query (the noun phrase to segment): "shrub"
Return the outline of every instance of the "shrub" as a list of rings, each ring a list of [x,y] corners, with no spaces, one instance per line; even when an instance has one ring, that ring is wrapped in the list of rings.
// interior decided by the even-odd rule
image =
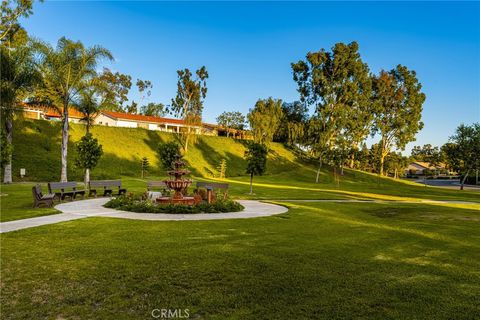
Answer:
[[[218,200],[214,203],[210,204],[203,202],[197,205],[192,205],[192,206],[180,204],[173,205],[175,204],[160,205],[155,203],[148,199],[144,199],[141,195],[136,195],[130,194],[126,196],[121,196],[114,198],[107,202],[104,206],[108,208],[112,208],[124,211],[128,211],[142,213],[159,213],[182,214],[209,213],[236,212],[241,211],[245,208],[237,202],[230,199],[224,200],[222,199]]]
[[[180,147],[177,143],[172,141],[172,142],[163,143],[159,144],[158,149],[158,155],[160,160],[162,164],[165,169],[172,169],[173,162],[175,161],[175,156],[180,153]]]

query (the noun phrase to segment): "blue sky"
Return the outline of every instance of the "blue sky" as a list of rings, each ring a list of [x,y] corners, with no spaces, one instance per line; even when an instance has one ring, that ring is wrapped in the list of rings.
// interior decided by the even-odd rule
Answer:
[[[176,70],[187,67],[193,70],[205,64],[210,75],[204,113],[204,121],[214,122],[217,115],[226,110],[248,112],[258,98],[275,97],[290,102],[299,99],[289,63],[304,59],[307,52],[331,47],[337,42],[359,41],[361,56],[373,73],[402,64],[416,71],[427,97],[423,113],[424,129],[417,135],[417,141],[408,146],[427,143],[439,145],[446,141],[459,123],[480,122],[480,3],[470,2],[461,3],[437,2],[300,2],[155,2],[49,1],[35,4],[34,15],[22,22],[30,34],[53,44],[62,36],[81,41],[87,45],[99,44],[111,50],[117,61],[108,65],[111,69],[132,75],[134,79],[138,78],[151,80],[154,86],[150,100],[169,104],[176,91]],[[132,98],[138,101],[138,96],[132,93]]]

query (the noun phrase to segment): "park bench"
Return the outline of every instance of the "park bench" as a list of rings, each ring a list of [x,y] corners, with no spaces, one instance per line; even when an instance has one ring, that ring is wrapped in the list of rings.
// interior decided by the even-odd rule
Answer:
[[[165,195],[169,194],[168,188],[164,181],[147,181],[147,195],[149,199],[155,200],[155,199]]]
[[[43,195],[41,191],[41,186],[38,184],[33,187],[32,186],[32,191],[34,202],[33,207],[36,208],[43,204],[49,207],[52,207],[54,203],[55,194],[51,193]]]
[[[128,189],[122,188],[122,185],[121,180],[93,180],[89,182],[89,196],[93,196],[92,195],[96,197],[98,193],[97,189],[103,190],[103,196],[112,196],[113,194],[113,188],[117,188],[118,190],[118,195],[126,194],[127,190]]]
[[[209,203],[215,202],[216,198],[218,197],[218,193],[216,194],[214,189],[218,189],[222,190],[223,194],[223,198],[224,200],[228,198],[228,189],[229,185],[225,183],[200,182],[197,182],[196,185],[197,190],[195,191],[198,195],[199,193],[199,189],[202,188],[206,189],[206,199],[203,200],[205,200]]]
[[[167,186],[164,181],[147,181],[147,191],[154,191],[154,189],[162,189],[163,192],[167,192]]]
[[[82,195],[82,199],[85,195],[85,190],[83,189],[77,189],[77,182],[49,182],[48,185],[48,189],[50,194],[55,194],[55,198],[56,197],[61,201],[65,199],[66,197],[70,197],[71,199],[75,199],[77,195]]]

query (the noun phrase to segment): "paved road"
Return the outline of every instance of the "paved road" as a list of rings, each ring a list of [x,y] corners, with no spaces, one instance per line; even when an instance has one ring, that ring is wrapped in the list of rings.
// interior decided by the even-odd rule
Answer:
[[[443,187],[443,188],[454,189],[459,189],[460,187],[460,181],[457,179],[426,179],[428,180],[421,179],[417,179],[419,180],[415,180],[415,182],[423,185],[426,184],[430,186]],[[466,190],[475,191],[480,191],[480,186],[469,185],[465,185],[464,189]]]

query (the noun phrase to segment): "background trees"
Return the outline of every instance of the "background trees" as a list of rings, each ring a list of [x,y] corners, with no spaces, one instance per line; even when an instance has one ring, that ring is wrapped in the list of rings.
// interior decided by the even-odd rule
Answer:
[[[450,142],[442,147],[442,150],[445,154],[447,161],[452,168],[462,174],[463,176],[461,183],[460,189],[463,190],[465,181],[470,173],[476,171],[480,170],[480,123],[475,123],[470,126],[462,124],[458,127],[454,135],[450,138]]]
[[[149,116],[161,117],[165,116],[168,112],[164,104],[160,103],[157,103],[151,102],[140,108],[140,112],[142,115]]]
[[[46,43],[39,43],[38,48],[40,55],[38,63],[42,74],[43,86],[39,94],[42,100],[50,103],[50,105],[57,108],[62,107],[59,111],[62,116],[62,134],[61,157],[62,168],[60,181],[64,182],[67,181],[67,163],[68,141],[69,124],[68,120],[69,116],[69,107],[78,97],[80,93],[88,88],[92,79],[97,77],[97,73],[96,68],[100,59],[104,58],[112,60],[113,58],[110,52],[106,49],[100,46],[94,46],[86,49],[81,42],[75,42],[63,37],[58,40],[56,48]]]
[[[279,99],[270,98],[266,99],[259,99],[256,103],[253,109],[251,109],[247,116],[254,139],[256,143],[265,144],[273,141],[273,137],[279,126],[282,118],[282,107],[281,109],[282,101]]]
[[[306,106],[299,101],[296,101],[292,103],[282,103],[282,116],[277,130],[274,136],[274,141],[286,143],[288,145],[292,145],[296,144],[301,143],[304,137],[304,133],[308,119],[308,110]]]
[[[178,70],[177,94],[171,104],[173,113],[178,116],[182,117],[188,127],[187,127],[186,131],[181,133],[181,139],[185,152],[187,152],[189,142],[195,138],[195,131],[192,127],[201,125],[203,108],[203,100],[205,99],[207,91],[206,80],[208,77],[208,73],[204,65],[196,71],[196,78],[193,79],[191,71],[187,68],[183,70]]]
[[[0,19],[0,40],[2,40],[9,36],[11,32],[19,27],[18,20],[21,17],[27,17],[34,13],[32,9],[34,1],[32,0],[12,0],[10,1],[2,1],[0,5],[0,10],[1,14]]]
[[[253,192],[253,175],[262,175],[266,170],[266,166],[268,150],[266,146],[263,144],[251,142],[247,145],[247,149],[245,152],[245,158],[247,165],[246,171],[250,176],[250,194],[254,193]]]
[[[381,71],[378,77],[374,77],[373,86],[374,132],[379,133],[381,137],[380,145],[381,147],[379,170],[380,175],[384,175],[384,164],[385,158],[393,148],[400,149],[404,149],[407,143],[415,140],[415,135],[423,126],[421,119],[422,106],[426,96],[421,91],[422,87],[417,78],[415,71],[411,71],[399,64],[395,69],[388,71]]]
[[[245,116],[244,116],[239,112],[238,111],[234,112],[225,111],[216,118],[217,124],[225,128],[227,137],[228,137],[231,129],[239,130],[243,130],[244,129],[245,121]]]
[[[132,84],[131,80],[131,76],[117,72],[113,73],[109,68],[103,68],[103,72],[100,74],[99,79],[102,82],[105,89],[104,106],[106,110],[116,111],[120,112],[123,111],[124,103],[128,101],[128,94],[131,88]]]
[[[416,146],[412,149],[410,158],[417,161],[421,161],[426,162],[431,166],[435,167],[435,176],[437,173],[436,167],[440,165],[444,162],[444,154],[438,147],[434,147],[430,144],[426,144],[421,147],[420,146]]]
[[[307,143],[318,159],[319,164],[315,181],[318,182],[323,157],[328,150],[332,148],[336,137],[346,125],[353,108],[364,108],[369,102],[371,81],[369,77],[367,64],[363,63],[358,52],[358,45],[355,41],[349,44],[338,43],[333,47],[331,52],[327,52],[323,49],[317,52],[309,52],[305,59],[291,64],[293,71],[293,79],[297,84],[301,102],[313,108],[314,113],[309,122],[308,136]]]

